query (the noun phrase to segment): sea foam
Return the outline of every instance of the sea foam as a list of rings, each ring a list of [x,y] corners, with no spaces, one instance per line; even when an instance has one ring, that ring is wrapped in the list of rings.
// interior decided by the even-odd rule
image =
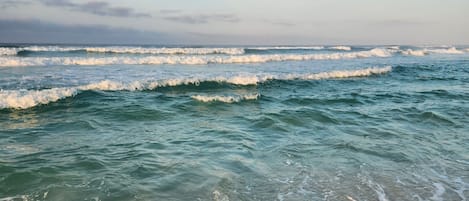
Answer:
[[[203,82],[211,82],[226,83],[236,85],[254,85],[271,80],[309,80],[330,79],[356,77],[360,77],[386,73],[392,70],[391,66],[350,70],[344,70],[315,73],[295,74],[264,74],[223,76],[201,77],[186,77],[160,80],[146,81],[135,81],[127,83],[118,81],[107,80],[74,87],[45,89],[41,90],[0,90],[0,109],[5,108],[25,109],[39,105],[45,104],[76,95],[82,91],[87,91],[91,90],[98,91],[130,91],[153,90],[160,87],[170,87],[182,85],[197,85]],[[196,95],[191,98],[204,102],[210,101],[233,102],[244,100],[251,100],[258,96],[250,95],[241,96],[208,96]]]

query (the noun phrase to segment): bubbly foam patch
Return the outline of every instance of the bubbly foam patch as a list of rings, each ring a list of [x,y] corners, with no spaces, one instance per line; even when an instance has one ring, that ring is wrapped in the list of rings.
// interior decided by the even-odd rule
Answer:
[[[211,82],[226,83],[236,85],[254,85],[271,80],[313,80],[358,77],[387,73],[393,69],[390,65],[385,67],[376,67],[353,70],[342,70],[316,73],[294,74],[254,74],[226,76],[198,77],[186,77],[160,80],[146,81],[135,81],[127,83],[117,81],[107,80],[74,87],[64,88],[56,88],[40,90],[0,90],[0,108],[9,108],[24,109],[43,104],[46,104],[77,95],[81,91],[87,91],[91,90],[98,91],[130,91],[153,90],[160,87],[170,87],[184,85],[197,85],[203,82]],[[239,96],[214,96],[196,95],[191,98],[204,102],[216,101],[230,103],[245,100],[253,100],[258,98],[260,94],[250,94]]]
[[[272,62],[293,61],[316,60],[332,60],[349,59],[375,57],[388,57],[392,56],[392,53],[384,49],[380,49],[376,48],[368,51],[353,52],[347,53],[317,54],[283,54],[261,55],[212,56],[158,56],[136,57],[106,57],[102,58],[98,57],[93,58],[87,57],[53,57],[49,58],[43,57],[28,57],[24,58],[20,57],[0,57],[0,66],[8,67],[13,66],[36,66],[59,65],[115,65],[119,64],[132,65],[147,65],[170,64],[196,65],[211,64],[225,64],[248,63],[261,63]]]

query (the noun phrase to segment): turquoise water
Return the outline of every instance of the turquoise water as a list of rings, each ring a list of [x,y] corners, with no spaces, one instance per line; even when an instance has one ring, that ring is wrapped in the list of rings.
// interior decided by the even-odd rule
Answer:
[[[0,200],[281,200],[469,200],[469,69],[469,51],[464,47],[331,47],[327,46],[283,47],[184,47],[44,46],[11,46],[0,49],[0,128]]]

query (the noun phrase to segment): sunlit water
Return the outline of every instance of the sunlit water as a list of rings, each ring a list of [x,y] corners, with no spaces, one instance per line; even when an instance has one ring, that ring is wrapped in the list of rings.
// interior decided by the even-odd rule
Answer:
[[[16,46],[0,48],[0,177],[0,201],[16,200],[298,200],[469,200],[469,76],[469,51],[464,47],[344,47],[315,46],[295,47],[218,47],[168,48],[156,47]]]

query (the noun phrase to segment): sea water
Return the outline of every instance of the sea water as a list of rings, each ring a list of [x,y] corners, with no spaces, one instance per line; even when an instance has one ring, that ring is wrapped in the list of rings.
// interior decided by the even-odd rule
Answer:
[[[311,200],[469,200],[469,48],[462,46],[256,46],[234,47],[149,46],[25,45],[0,46],[0,200]]]

